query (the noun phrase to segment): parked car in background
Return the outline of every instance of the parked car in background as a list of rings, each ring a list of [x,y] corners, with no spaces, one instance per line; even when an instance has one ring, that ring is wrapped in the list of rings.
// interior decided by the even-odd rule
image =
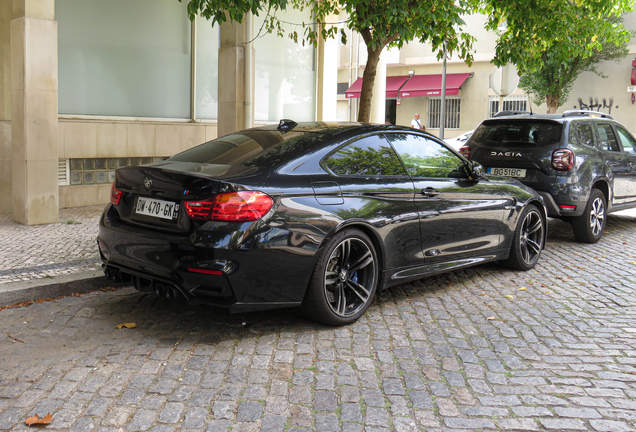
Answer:
[[[629,208],[636,207],[636,140],[626,128],[606,113],[573,110],[560,114],[546,115],[521,112],[503,112],[482,122],[461,151],[464,156],[485,166],[488,173],[513,177],[537,191],[544,199],[550,217],[559,218],[571,222],[576,239],[581,242],[592,243],[599,241],[603,235],[607,213]]]
[[[445,139],[444,142],[451,146],[453,148],[457,150],[458,150],[467,143],[468,140],[474,131],[475,130],[471,130],[471,131],[466,132],[454,138]]]
[[[110,202],[100,220],[98,244],[106,275],[113,280],[132,281],[136,289],[170,299],[183,296],[190,302],[224,307],[233,312],[300,306],[308,317],[334,326],[354,322],[366,311],[378,290],[433,274],[496,260],[513,269],[527,270],[536,265],[545,244],[546,211],[539,195],[515,180],[499,176],[487,176],[479,164],[467,160],[430,134],[396,126],[301,123],[283,119],[279,125],[245,130],[208,142],[158,163],[117,169]]]

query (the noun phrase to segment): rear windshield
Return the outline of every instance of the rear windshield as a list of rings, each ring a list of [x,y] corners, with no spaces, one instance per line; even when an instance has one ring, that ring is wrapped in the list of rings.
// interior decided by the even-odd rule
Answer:
[[[542,147],[560,142],[563,125],[561,123],[546,121],[524,121],[514,120],[503,122],[500,120],[492,120],[490,121],[484,121],[477,129],[471,137],[471,141],[487,147],[505,147],[526,146]]]
[[[258,131],[246,131],[228,135],[192,148],[167,159],[173,161],[223,165],[235,167],[240,166],[258,168],[268,166],[272,166],[278,162],[284,162],[309,149],[326,136],[324,133],[292,132],[283,135],[277,131],[265,130]]]

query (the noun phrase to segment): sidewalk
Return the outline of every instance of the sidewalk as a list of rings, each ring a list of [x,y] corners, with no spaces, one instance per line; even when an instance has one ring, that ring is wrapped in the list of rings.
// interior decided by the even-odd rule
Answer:
[[[103,276],[96,241],[99,218],[103,210],[103,205],[85,207],[64,209],[60,210],[59,223],[42,225],[27,226],[14,222],[11,214],[0,214],[0,306],[42,298],[52,298],[114,285]]]

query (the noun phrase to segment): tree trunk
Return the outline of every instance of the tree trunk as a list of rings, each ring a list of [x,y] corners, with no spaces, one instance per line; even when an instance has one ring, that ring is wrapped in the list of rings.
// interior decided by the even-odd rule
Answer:
[[[555,95],[546,95],[547,114],[554,114],[560,105],[560,97]]]
[[[383,47],[372,51],[367,44],[368,58],[363,75],[363,79],[361,91],[360,104],[357,122],[368,123],[370,119],[371,101],[373,94],[372,95],[377,69],[377,67]]]

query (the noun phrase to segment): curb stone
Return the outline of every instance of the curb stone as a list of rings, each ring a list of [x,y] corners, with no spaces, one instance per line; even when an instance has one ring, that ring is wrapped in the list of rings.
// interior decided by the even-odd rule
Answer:
[[[0,284],[0,306],[4,306],[32,300],[69,296],[76,293],[84,293],[90,291],[98,290],[107,287],[121,287],[125,285],[121,283],[117,284],[107,279],[104,275],[102,270],[95,270],[91,271],[68,274],[25,281]]]

